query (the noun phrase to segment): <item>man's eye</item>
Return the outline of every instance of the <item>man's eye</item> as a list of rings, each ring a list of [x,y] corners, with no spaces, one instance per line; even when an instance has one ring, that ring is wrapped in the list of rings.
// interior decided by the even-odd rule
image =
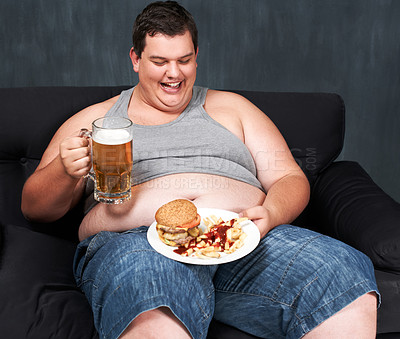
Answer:
[[[188,64],[190,60],[191,59],[186,59],[188,60],[180,60],[179,62],[182,64]]]
[[[154,64],[158,66],[161,66],[165,64],[165,61],[161,61],[159,62],[153,61]]]

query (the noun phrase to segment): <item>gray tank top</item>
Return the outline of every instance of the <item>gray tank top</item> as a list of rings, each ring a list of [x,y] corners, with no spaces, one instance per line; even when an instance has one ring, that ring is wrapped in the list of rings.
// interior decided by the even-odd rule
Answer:
[[[203,173],[220,175],[241,181],[262,189],[261,185],[256,176],[256,169],[254,161],[249,151],[242,141],[223,126],[210,117],[203,108],[208,88],[194,86],[193,95],[189,104],[179,117],[173,121],[162,125],[143,125],[133,124],[133,181],[134,185],[140,184],[156,178],[171,174],[182,173]],[[122,92],[118,100],[107,113],[106,116],[115,116],[128,117],[128,107],[134,87]]]

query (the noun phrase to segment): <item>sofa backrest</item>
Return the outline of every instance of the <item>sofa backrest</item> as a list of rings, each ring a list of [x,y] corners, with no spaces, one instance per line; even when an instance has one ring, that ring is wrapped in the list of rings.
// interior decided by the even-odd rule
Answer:
[[[127,86],[116,86],[114,87],[49,87],[0,89],[0,223],[22,225],[28,227],[39,227],[24,220],[20,209],[21,193],[24,182],[36,168],[45,149],[59,126],[72,115],[87,106],[107,99],[120,93]],[[282,93],[246,91],[235,91],[249,99],[272,119],[286,139],[297,161],[305,172],[312,184],[316,176],[338,156],[342,149],[344,133],[344,104],[339,95],[326,93]],[[59,222],[65,224],[65,232],[62,236],[68,237],[76,235],[76,228],[71,227],[71,222],[82,217],[74,211],[73,216],[68,216]],[[52,226],[40,225],[46,233],[56,233],[60,236],[60,228]]]

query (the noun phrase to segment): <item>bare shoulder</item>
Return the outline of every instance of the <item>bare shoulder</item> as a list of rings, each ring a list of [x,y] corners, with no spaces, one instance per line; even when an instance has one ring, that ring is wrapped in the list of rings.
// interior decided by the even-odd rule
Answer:
[[[243,96],[233,92],[213,90],[209,90],[207,94],[206,101],[206,107],[211,111],[216,111],[220,110],[232,112],[230,114],[238,117],[245,122],[247,120],[260,118],[264,119],[266,116],[261,110],[256,107],[253,103]]]
[[[271,149],[286,149],[286,144],[278,129],[273,122],[268,116],[268,112],[263,112],[256,106],[246,98],[238,94],[230,92],[218,91],[211,90],[207,95],[206,106],[210,111],[218,117],[222,115],[226,116],[226,119],[239,121],[243,132],[243,140],[251,152],[259,152],[260,148]]]
[[[40,163],[39,168],[44,166],[57,156],[59,150],[59,146],[62,141],[70,137],[77,136],[82,128],[86,128],[90,130],[92,121],[100,117],[104,116],[107,112],[117,100],[119,96],[116,96],[107,100],[87,107],[72,116],[66,121],[62,124],[53,137],[48,146],[42,158],[41,165]]]
[[[252,109],[251,104],[248,100],[241,96],[232,92],[212,90],[208,90],[204,106],[205,111],[207,112],[209,116],[222,125],[244,142],[245,138],[243,126],[244,113]]]
[[[73,131],[74,128],[79,130],[82,128],[86,128],[90,129],[92,121],[98,118],[103,117],[114,104],[117,100],[119,96],[116,96],[105,101],[98,103],[92,105],[85,108],[72,116],[60,127],[59,131],[67,130],[68,131]]]
[[[231,92],[225,91],[209,90],[207,94],[205,106],[206,111],[214,118],[237,120],[241,125],[245,134],[253,133],[264,133],[268,130],[274,129],[274,125],[267,115],[263,112],[249,100],[241,95]]]
[[[250,101],[249,101],[244,97],[238,94],[229,91],[213,90],[209,89],[207,93],[206,101],[206,105],[211,108],[217,107],[220,108],[224,107],[233,108],[237,107],[237,105],[252,105]]]

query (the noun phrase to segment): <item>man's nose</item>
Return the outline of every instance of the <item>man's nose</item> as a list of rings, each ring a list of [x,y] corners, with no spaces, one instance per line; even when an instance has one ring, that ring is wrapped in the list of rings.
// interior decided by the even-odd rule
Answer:
[[[179,65],[175,62],[170,62],[168,65],[166,75],[170,78],[177,78],[179,76],[180,72]]]

